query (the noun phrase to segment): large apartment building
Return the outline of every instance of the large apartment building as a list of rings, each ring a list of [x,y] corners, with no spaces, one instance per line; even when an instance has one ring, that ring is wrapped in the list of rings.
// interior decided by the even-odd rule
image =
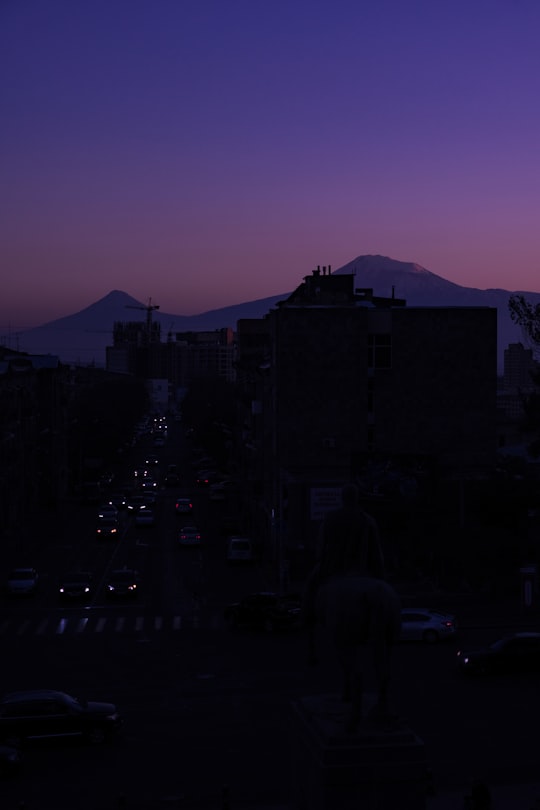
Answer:
[[[419,466],[436,466],[441,476],[480,476],[493,467],[496,456],[497,325],[495,308],[431,307],[408,307],[403,299],[377,297],[370,289],[356,288],[356,276],[332,274],[329,268],[318,269],[260,322],[238,322],[238,363],[246,391],[251,385],[252,407],[245,415],[247,445],[258,460],[250,471],[266,527],[272,555],[285,556],[295,544],[309,545],[324,510],[337,505],[342,484],[352,480],[362,481],[375,466],[391,466],[406,475]]]

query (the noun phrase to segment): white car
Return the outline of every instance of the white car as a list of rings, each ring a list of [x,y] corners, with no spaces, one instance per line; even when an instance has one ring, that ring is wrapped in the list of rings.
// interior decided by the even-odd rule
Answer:
[[[6,587],[8,594],[16,596],[19,595],[32,595],[36,591],[39,579],[37,571],[33,568],[18,568],[12,570],[7,579]]]
[[[255,559],[255,555],[253,543],[249,538],[241,537],[232,537],[228,539],[226,559],[230,563],[243,563],[253,562]]]
[[[434,609],[410,607],[401,609],[401,628],[400,641],[419,641],[427,643],[434,643],[455,637],[457,630],[457,623],[454,615],[444,613]]]

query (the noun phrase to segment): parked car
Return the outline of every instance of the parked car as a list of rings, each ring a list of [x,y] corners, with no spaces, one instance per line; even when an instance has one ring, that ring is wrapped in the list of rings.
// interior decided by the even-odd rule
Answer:
[[[458,667],[463,674],[472,675],[499,674],[513,674],[540,671],[540,633],[534,632],[519,632],[502,637],[487,647],[469,651],[460,650],[457,654]]]
[[[180,484],[180,476],[176,473],[172,472],[168,472],[163,478],[163,482],[164,486],[169,487],[178,487]]]
[[[227,545],[226,558],[228,563],[250,563],[255,561],[255,553],[253,543],[250,538],[242,537],[232,537],[228,539]]]
[[[140,578],[137,570],[126,568],[113,570],[108,578],[106,587],[107,595],[112,598],[134,598],[137,596],[140,584]]]
[[[14,596],[26,596],[33,595],[37,589],[39,580],[39,576],[35,568],[14,568],[7,577],[6,588],[8,594]]]
[[[197,546],[201,544],[201,534],[196,526],[185,526],[180,529],[178,537],[179,546]]]
[[[434,609],[409,607],[401,610],[401,628],[400,641],[418,641],[428,643],[435,643],[455,637],[457,630],[457,622],[454,615],[446,614]]]
[[[93,584],[93,579],[90,572],[82,571],[76,571],[72,572],[68,572],[65,576],[61,578],[59,586],[59,597],[65,600],[74,600],[88,598],[92,592]]]
[[[191,514],[193,510],[193,504],[190,498],[177,498],[175,505],[175,510],[176,514]]]
[[[224,618],[231,626],[238,627],[242,626],[271,632],[275,630],[284,630],[299,626],[301,610],[301,600],[298,595],[280,594],[273,592],[259,592],[248,595],[239,601],[226,606],[224,613]]]
[[[111,517],[104,517],[99,520],[96,529],[96,534],[99,539],[114,539],[118,536],[119,530],[119,523],[117,518]]]
[[[0,740],[18,747],[27,740],[57,737],[81,737],[92,743],[102,743],[109,739],[122,726],[122,719],[115,705],[111,703],[97,702],[82,700],[60,691],[45,689],[13,692],[4,695],[0,700]]]

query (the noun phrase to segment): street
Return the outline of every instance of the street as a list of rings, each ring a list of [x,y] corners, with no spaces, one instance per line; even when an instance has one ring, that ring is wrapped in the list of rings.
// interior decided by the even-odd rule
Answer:
[[[322,638],[321,664],[315,668],[307,667],[306,640],[302,632],[266,633],[228,629],[223,618],[224,605],[252,591],[271,587],[271,575],[265,567],[227,567],[219,525],[227,504],[209,502],[206,490],[194,492],[188,449],[179,434],[162,452],[164,465],[173,458],[180,464],[195,505],[193,518],[205,539],[201,549],[179,548],[175,538],[182,521],[173,512],[177,489],[159,491],[157,527],[141,529],[125,516],[120,540],[104,543],[95,539],[94,506],[74,507],[34,556],[43,579],[36,598],[1,602],[0,633],[3,656],[0,691],[48,687],[86,698],[115,702],[126,719],[120,738],[107,745],[95,747],[61,740],[29,744],[20,776],[1,782],[2,808],[34,810],[103,810],[123,807],[223,808],[226,793],[231,810],[251,804],[287,804],[291,792],[288,749],[291,701],[301,696],[339,691],[340,677],[330,649]],[[401,644],[396,650],[391,706],[425,742],[427,762],[440,786],[465,783],[474,774],[505,781],[536,774],[537,752],[530,740],[540,720],[537,677],[464,680],[455,670],[457,647],[481,645],[501,635],[503,629],[473,623],[462,627],[458,640],[439,645]],[[58,575],[77,565],[93,570],[98,586],[89,604],[67,605],[57,602]],[[110,569],[123,565],[135,566],[142,574],[141,594],[132,602],[109,602],[103,588]]]

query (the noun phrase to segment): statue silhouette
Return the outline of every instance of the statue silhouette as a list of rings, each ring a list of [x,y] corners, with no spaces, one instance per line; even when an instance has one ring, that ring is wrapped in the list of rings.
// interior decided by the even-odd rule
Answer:
[[[376,715],[383,716],[388,714],[388,688],[390,676],[391,649],[399,637],[401,621],[401,607],[399,598],[394,590],[385,580],[384,560],[376,521],[360,507],[357,488],[351,485],[343,489],[343,507],[327,514],[321,528],[317,561],[306,583],[303,608],[304,622],[308,632],[308,659],[311,664],[317,663],[315,644],[315,625],[322,624],[329,633],[343,674],[343,699],[353,704],[347,724],[348,731],[354,731],[361,717],[364,686],[365,653],[369,652],[374,668],[377,685]]]

